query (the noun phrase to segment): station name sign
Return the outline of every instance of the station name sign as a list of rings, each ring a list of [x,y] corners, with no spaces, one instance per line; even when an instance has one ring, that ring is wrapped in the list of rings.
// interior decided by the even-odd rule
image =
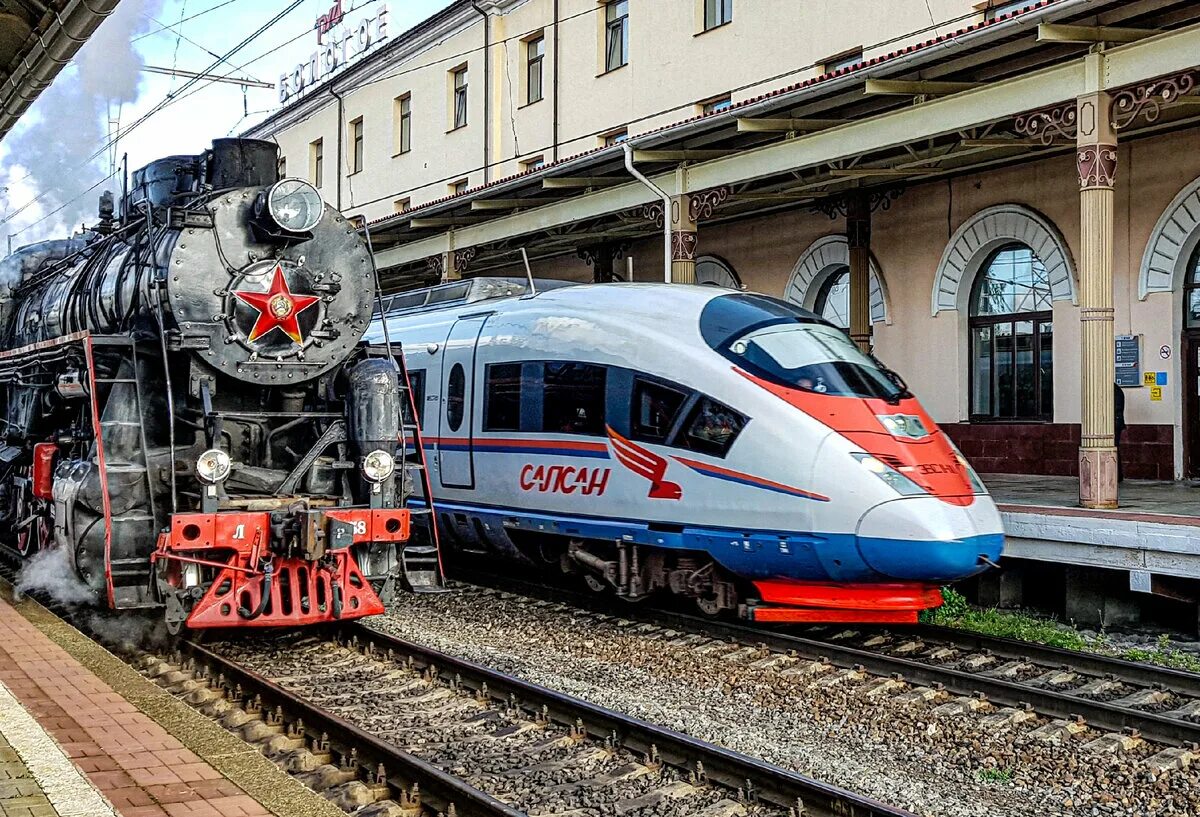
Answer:
[[[279,84],[280,103],[286,103],[306,89],[316,85],[346,65],[382,44],[388,37],[388,7],[383,3],[373,16],[365,16],[353,24],[346,25],[342,0],[336,0],[328,11],[318,16],[314,27],[317,33],[317,48],[305,62],[300,63],[289,73],[281,74]]]

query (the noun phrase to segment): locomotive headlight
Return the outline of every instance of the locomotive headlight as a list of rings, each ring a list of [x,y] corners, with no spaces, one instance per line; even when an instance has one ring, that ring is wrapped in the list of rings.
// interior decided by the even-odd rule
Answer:
[[[202,453],[198,458],[196,464],[196,475],[202,481],[209,484],[216,484],[228,477],[231,469],[231,460],[228,454],[219,449],[211,449]]]
[[[908,496],[927,494],[926,490],[908,477],[878,458],[866,453],[859,452],[851,454],[864,468],[902,495]]]
[[[372,482],[381,483],[392,475],[395,466],[393,457],[385,451],[377,449],[364,456],[362,467],[365,477]]]
[[[312,230],[320,221],[324,211],[323,202],[317,190],[309,183],[299,179],[289,178],[277,182],[267,193],[267,209],[271,219],[282,229],[294,233],[303,233]]]
[[[972,487],[974,493],[984,495],[989,493],[985,485],[978,474],[965,458],[957,446],[947,437],[947,439],[958,463],[962,467],[966,474]]]

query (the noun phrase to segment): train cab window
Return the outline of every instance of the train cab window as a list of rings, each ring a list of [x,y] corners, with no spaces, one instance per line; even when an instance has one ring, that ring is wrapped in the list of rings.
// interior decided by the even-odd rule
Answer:
[[[669,435],[677,417],[687,398],[685,393],[658,383],[651,382],[640,378],[635,378],[633,390],[633,408],[631,422],[631,435],[633,439],[653,443],[664,443]]]
[[[544,364],[543,427],[544,432],[603,436],[605,433],[605,400],[607,371],[606,367],[589,364],[566,362],[549,362]]]
[[[416,406],[417,415],[416,420],[418,424],[423,423],[423,413],[425,394],[425,386],[426,370],[408,370],[408,376],[411,392],[412,404]],[[402,416],[405,424],[413,424],[413,419],[412,407],[407,399],[402,399]]]
[[[483,425],[483,431],[520,431],[522,366],[518,363],[490,364],[486,367],[486,392]]]
[[[461,364],[455,363],[448,378],[446,418],[451,431],[457,432],[461,426],[465,415],[465,371]]]
[[[745,424],[745,418],[734,410],[708,397],[703,397],[698,401],[687,421],[683,432],[675,441],[675,446],[715,457],[724,457],[730,448]]]

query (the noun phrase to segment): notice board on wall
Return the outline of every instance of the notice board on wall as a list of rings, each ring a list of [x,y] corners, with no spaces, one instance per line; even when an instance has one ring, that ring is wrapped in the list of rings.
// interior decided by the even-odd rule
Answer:
[[[1116,384],[1121,387],[1142,387],[1140,344],[1141,335],[1118,335],[1115,339],[1115,370]]]

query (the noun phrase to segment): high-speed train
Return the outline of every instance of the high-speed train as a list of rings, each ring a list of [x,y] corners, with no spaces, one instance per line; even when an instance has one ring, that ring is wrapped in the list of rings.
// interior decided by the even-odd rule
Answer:
[[[779,299],[713,287],[670,284],[571,285],[478,278],[394,296],[368,330],[367,339],[402,344],[427,452],[439,532],[460,551],[555,565],[632,601],[662,590],[693,598],[705,613],[732,611],[757,621],[846,622],[909,622],[941,601],[939,585],[976,574],[999,559],[1004,538],[997,508],[970,466],[895,374],[858,349],[843,332],[811,313]]]

